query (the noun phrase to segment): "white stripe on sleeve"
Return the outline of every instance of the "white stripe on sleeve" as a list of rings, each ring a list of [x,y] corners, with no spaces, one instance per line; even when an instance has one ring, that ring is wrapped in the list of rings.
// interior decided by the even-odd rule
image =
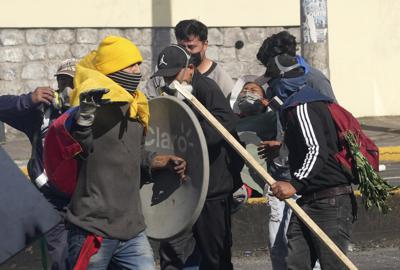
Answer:
[[[307,107],[307,103],[299,105],[296,109],[297,116],[300,124],[302,133],[306,143],[308,150],[304,160],[303,165],[300,169],[295,172],[294,174],[298,179],[302,179],[307,177],[311,172],[316,161],[319,153],[319,145],[317,140],[308,114]]]

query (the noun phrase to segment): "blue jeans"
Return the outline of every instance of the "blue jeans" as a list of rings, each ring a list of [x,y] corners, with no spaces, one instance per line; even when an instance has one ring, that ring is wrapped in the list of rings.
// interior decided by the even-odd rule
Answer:
[[[286,233],[288,228],[289,221],[292,213],[292,211],[289,206],[286,205],[284,201],[281,201],[274,196],[267,194],[268,202],[269,207],[270,205],[269,228],[269,242],[270,256],[272,264],[274,270],[280,270],[287,269],[286,262],[287,254],[288,254]]]
[[[98,253],[92,256],[89,263],[88,270],[106,270],[110,264],[111,269],[154,270],[155,266],[153,252],[146,235],[145,235],[144,231],[132,239],[125,241],[104,238]],[[69,250],[69,257],[70,265],[75,265],[79,256],[80,251],[88,233],[88,232],[76,227],[72,227],[69,232],[68,238]]]
[[[290,219],[292,214],[292,210],[286,203],[267,193],[268,205],[270,208],[269,225],[269,243],[270,257],[272,265],[273,270],[287,270],[287,264],[286,262],[288,254],[288,250],[287,243],[288,241],[286,236]],[[321,269],[318,261],[317,260],[313,268],[315,270]],[[297,195],[292,197],[297,200]]]

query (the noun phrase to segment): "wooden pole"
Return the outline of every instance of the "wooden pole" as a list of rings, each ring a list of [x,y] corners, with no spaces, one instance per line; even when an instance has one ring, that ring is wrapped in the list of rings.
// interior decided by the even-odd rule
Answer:
[[[266,171],[253,157],[225,128],[191,93],[181,87],[180,82],[174,81],[175,89],[188,100],[201,115],[213,126],[234,149],[246,162],[246,164],[256,171],[264,180],[270,186],[276,182]],[[351,270],[357,270],[357,268],[341,250],[337,246],[319,227],[304,211],[296,202],[293,198],[284,199],[285,202],[293,211],[305,224],[320,240],[324,242],[333,253]]]

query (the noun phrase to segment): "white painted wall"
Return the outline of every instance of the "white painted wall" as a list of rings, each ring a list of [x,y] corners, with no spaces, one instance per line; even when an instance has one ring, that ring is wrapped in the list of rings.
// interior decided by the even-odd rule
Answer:
[[[400,0],[354,0],[350,1],[342,0],[330,0],[328,4],[330,67],[331,80],[339,102],[358,116],[400,115],[400,33]]]
[[[24,27],[30,28],[35,27],[141,27],[164,26],[172,27],[183,18],[195,18],[201,20],[209,26],[229,27],[236,26],[275,26],[298,25],[300,15],[298,11],[300,2],[296,0],[279,0],[279,6],[275,0],[250,0],[246,1],[240,0],[70,0],[66,1],[56,0],[14,0],[10,1],[2,0],[0,8],[0,26],[9,28]]]

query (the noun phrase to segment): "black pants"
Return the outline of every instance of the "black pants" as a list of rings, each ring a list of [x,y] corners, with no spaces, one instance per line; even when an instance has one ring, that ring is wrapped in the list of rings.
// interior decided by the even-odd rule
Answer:
[[[162,270],[170,270],[183,269],[186,262],[196,248],[198,251],[200,258],[196,257],[196,253],[192,255],[193,262],[198,262],[201,270],[230,270],[234,268],[231,262],[231,248],[232,244],[231,225],[231,195],[225,198],[212,200],[207,199],[200,215],[197,221],[193,227],[192,231],[174,239],[160,243],[160,262]]]
[[[59,194],[51,186],[44,185],[40,190],[45,197],[48,201],[59,213],[62,219],[58,224],[45,234],[45,239],[46,241],[48,254],[51,261],[51,270],[65,270],[70,268],[68,261],[68,245],[67,241],[68,231],[65,224],[64,220],[66,212],[66,208],[70,200],[66,198]]]
[[[47,246],[48,254],[51,260],[51,270],[65,270],[69,269],[68,261],[67,256],[68,258],[68,247],[67,238],[68,232],[65,226],[64,220],[49,231],[45,235],[46,242]]]
[[[322,270],[331,270],[347,269],[326,246],[326,245],[317,238],[303,223],[294,213],[290,221],[287,234],[288,242],[288,254],[287,265],[289,270],[311,270],[317,259],[319,260]],[[331,239],[344,253],[346,253],[350,239],[352,223],[352,209],[351,198],[349,194],[345,194],[334,197],[306,202],[299,199],[298,203],[301,207]]]

